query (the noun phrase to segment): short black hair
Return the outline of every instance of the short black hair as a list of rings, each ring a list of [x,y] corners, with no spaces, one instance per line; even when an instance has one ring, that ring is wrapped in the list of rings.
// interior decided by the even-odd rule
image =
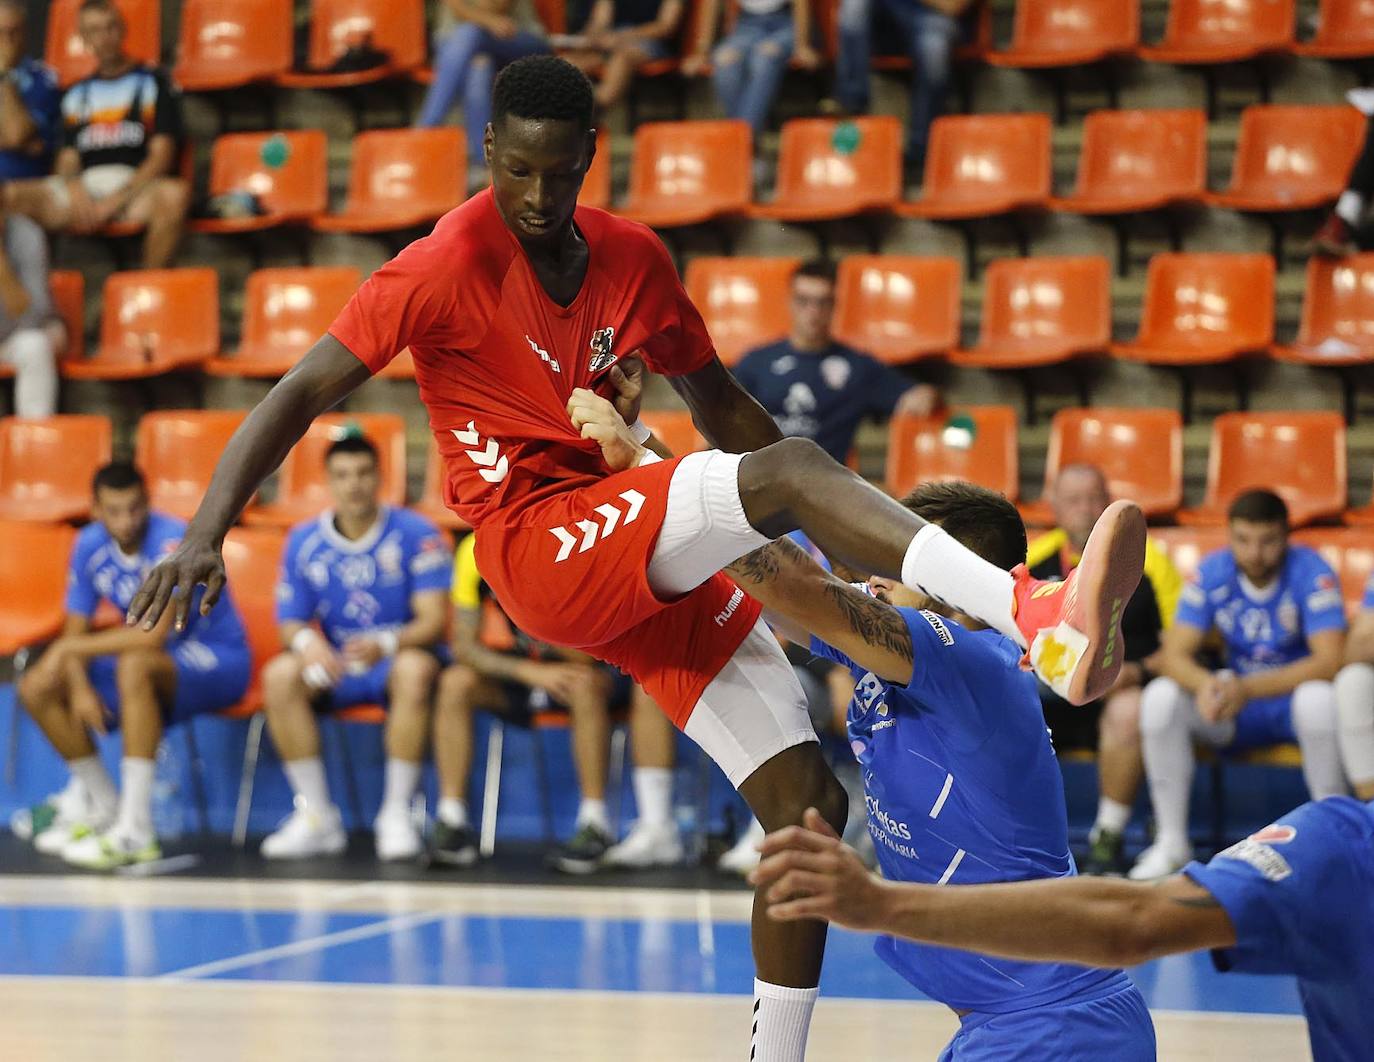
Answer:
[[[814,258],[799,265],[792,277],[793,281],[802,277],[824,280],[833,286],[837,280],[837,268],[835,263],[825,258]]]
[[[1264,489],[1252,489],[1242,493],[1233,500],[1228,510],[1228,522],[1239,520],[1256,523],[1280,523],[1287,527],[1289,520],[1289,512],[1285,502],[1277,493]]]
[[[507,115],[528,119],[575,121],[584,129],[592,128],[594,120],[594,98],[591,83],[584,73],[567,60],[551,55],[537,55],[516,60],[503,68],[496,78],[492,92],[491,112],[494,125]]]
[[[358,430],[352,429],[339,438],[333,441],[327,449],[323,460],[326,465],[336,454],[369,454],[375,464],[379,463],[379,456],[375,444]]]
[[[105,11],[112,12],[122,21],[123,17],[114,0],[83,0],[78,11],[78,16],[88,11]]]
[[[99,468],[94,475],[92,485],[93,495],[102,489],[125,490],[136,487],[147,492],[143,475],[131,461],[112,461]]]
[[[903,499],[903,504],[929,522],[938,524],[956,540],[990,563],[1009,571],[1026,560],[1027,538],[1024,524],[1015,506],[1000,493],[967,481],[947,481],[922,484]]]

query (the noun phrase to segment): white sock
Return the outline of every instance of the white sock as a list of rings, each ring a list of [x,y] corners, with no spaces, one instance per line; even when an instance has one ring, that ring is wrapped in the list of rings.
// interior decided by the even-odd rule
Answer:
[[[1106,831],[1121,835],[1129,821],[1132,810],[1130,806],[1119,802],[1109,797],[1101,796],[1095,824],[1094,831]]]
[[[441,797],[438,804],[437,815],[439,821],[452,828],[456,829],[468,826],[468,810],[465,799]]]
[[[583,797],[580,803],[576,821],[577,828],[588,825],[594,825],[604,832],[609,833],[609,821],[605,799],[592,799]]]
[[[113,781],[98,755],[93,755],[70,761],[68,765],[73,777],[80,782],[90,803],[91,808],[96,817],[104,818],[113,812],[118,802],[118,796]]]
[[[1336,676],[1335,683],[1339,728],[1338,732],[1341,756],[1348,779],[1354,786],[1364,786],[1374,782],[1374,665],[1356,663],[1347,666]]]
[[[320,812],[332,807],[323,762],[318,756],[286,761],[284,767],[289,781],[296,796],[302,800],[307,808]]]
[[[408,815],[411,801],[420,780],[422,769],[421,763],[390,757],[386,760],[384,780],[384,796],[379,815],[386,813]]]
[[[635,767],[633,771],[633,786],[640,825],[657,828],[665,828],[672,824],[672,769],[664,767]]]
[[[1362,218],[1365,204],[1363,196],[1359,193],[1351,190],[1345,190],[1339,197],[1333,212],[1349,225],[1353,227],[1358,225]]]
[[[804,1059],[810,1021],[818,994],[818,988],[792,988],[770,984],[756,978],[754,982],[754,1018],[750,1062],[800,1062]]]
[[[902,582],[986,623],[1024,648],[1026,643],[1013,618],[1014,582],[1010,574],[978,556],[933,523],[921,528],[908,547],[902,566]]]
[[[121,788],[116,828],[121,834],[140,839],[150,839],[153,833],[151,808],[155,773],[155,760],[133,757],[125,757],[121,764]]]
[[[1174,854],[1191,849],[1187,827],[1189,799],[1195,766],[1191,718],[1197,714],[1191,696],[1170,679],[1156,679],[1144,689],[1141,706],[1142,749],[1156,823],[1156,844]]]

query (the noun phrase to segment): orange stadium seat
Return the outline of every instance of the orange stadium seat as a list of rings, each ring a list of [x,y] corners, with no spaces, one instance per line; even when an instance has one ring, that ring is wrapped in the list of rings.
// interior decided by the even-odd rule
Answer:
[[[578,198],[578,205],[606,210],[611,209],[612,193],[612,149],[608,131],[604,125],[597,132],[596,153],[587,174]]]
[[[1015,501],[1019,486],[1017,428],[1015,411],[1009,406],[970,406],[953,410],[951,415],[921,418],[904,415],[895,416],[890,423],[886,473],[887,490],[900,498],[921,483],[957,479],[968,480],[1001,492],[1010,500]],[[962,416],[972,420],[972,433],[959,421]]]
[[[905,364],[922,358],[943,356],[958,345],[961,321],[960,264],[953,258],[864,255],[852,255],[841,260],[838,272],[834,331],[837,338],[890,364]]]
[[[829,220],[870,212],[891,210],[902,196],[902,127],[897,117],[884,116],[847,119],[806,118],[789,120],[782,126],[774,200],[752,207],[753,217],[798,222]]]
[[[1197,526],[1193,527],[1171,527],[1151,528],[1149,535],[1163,550],[1185,581],[1192,579],[1203,559],[1210,554],[1228,546],[1228,532],[1224,526]]]
[[[421,498],[414,507],[419,512],[440,527],[456,531],[466,530],[469,526],[447,507],[444,498],[444,486],[446,475],[443,460],[435,443],[431,440],[428,448],[424,483]]]
[[[274,378],[285,374],[325,332],[363,280],[359,270],[351,266],[260,269],[250,274],[245,287],[240,347],[234,354],[207,361],[205,371],[213,375]]]
[[[1148,517],[1172,517],[1183,501],[1183,455],[1181,418],[1176,411],[1161,409],[1096,407],[1059,410],[1052,420],[1042,499],[1021,506],[1026,522],[1048,526],[1054,519],[1048,497],[1061,468],[1076,464],[1090,464],[1099,468],[1106,478],[1111,497],[1135,501]]]
[[[1207,160],[1206,155],[1207,120],[1202,110],[1095,111],[1085,118],[1075,186],[1069,195],[1052,201],[1055,210],[1088,215],[1123,215],[1176,205],[1203,203],[1206,193]]]
[[[466,199],[467,152],[462,132],[454,128],[377,130],[361,133],[354,138],[347,195],[342,213],[313,217],[311,225],[318,231],[367,233],[404,229],[434,221]]]
[[[790,329],[789,292],[791,278],[800,261],[794,258],[696,257],[689,262],[684,281],[689,297],[702,314],[718,354],[725,364],[732,365],[751,349],[785,336]]]
[[[1164,37],[1158,45],[1140,47],[1139,54],[1145,60],[1177,64],[1215,64],[1243,61],[1263,54],[1290,51],[1294,40],[1295,0],[1171,0]]]
[[[316,418],[302,440],[288,454],[279,472],[276,500],[270,504],[249,506],[244,515],[244,522],[249,525],[287,527],[315,516],[328,507],[331,501],[325,477],[324,456],[327,449],[346,427],[356,424],[378,450],[381,482],[380,499],[385,505],[404,506],[406,485],[405,456],[405,426],[402,417],[394,414],[333,413]]]
[[[83,0],[54,0],[48,9],[45,54],[45,60],[57,75],[59,85],[64,88],[94,72],[95,61],[78,34],[78,14]],[[126,24],[125,52],[135,61],[157,65],[161,62],[161,13],[159,0],[114,0]]]
[[[1284,359],[1322,366],[1374,362],[1374,253],[1363,253],[1340,260],[1315,256],[1308,261],[1304,298],[1299,329],[1293,344],[1274,347],[1275,354]]]
[[[668,228],[689,225],[747,213],[752,192],[752,135],[747,123],[735,120],[643,123],[635,130],[628,197],[617,214],[655,227]]]
[[[135,441],[135,462],[146,477],[151,507],[184,519],[193,516],[207,488],[216,465],[230,438],[248,414],[241,410],[184,410],[151,412],[142,416],[138,424]]]
[[[238,716],[258,710],[262,706],[260,680],[262,665],[283,650],[276,618],[276,593],[286,536],[278,529],[234,527],[226,535],[222,549],[228,588],[243,621],[252,658],[252,675],[248,692],[239,704],[227,714]]]
[[[1316,34],[1309,40],[1294,45],[1294,52],[1303,56],[1330,59],[1356,59],[1374,56],[1374,0],[1321,0],[1318,11]]]
[[[311,0],[308,60],[311,72],[284,71],[275,78],[282,87],[320,89],[348,87],[382,80],[409,72],[422,66],[426,60],[427,40],[423,0]],[[389,55],[389,63],[362,71],[335,73],[324,72],[352,46],[365,42]]]
[[[217,353],[219,342],[218,277],[212,268],[122,271],[108,276],[103,288],[100,346],[90,358],[63,361],[62,374],[71,379],[125,380],[145,378],[198,366]]]
[[[33,419],[12,417],[0,418],[0,520],[20,520],[36,522],[54,522],[89,518],[92,500],[91,480],[96,470],[110,460],[112,452],[112,427],[107,417],[95,415],[62,415]]]
[[[985,58],[991,65],[1018,68],[1070,67],[1133,55],[1139,40],[1139,9],[1136,3],[1117,0],[1017,0],[1011,41],[1007,51],[990,51]]]
[[[1353,615],[1360,609],[1365,587],[1374,571],[1374,542],[1366,532],[1348,528],[1304,528],[1294,534],[1293,541],[1317,550],[1336,572],[1339,577],[1348,615]]]
[[[1047,114],[1020,114],[949,116],[938,118],[931,127],[921,199],[897,204],[896,210],[902,215],[940,220],[959,220],[999,214],[1015,210],[1044,207],[1049,203],[1051,188],[1051,123]]]
[[[380,378],[395,380],[415,380],[415,367],[411,350],[407,347],[401,351],[375,375]]]
[[[58,355],[59,361],[64,362],[81,358],[85,351],[85,283],[84,274],[77,270],[52,270],[49,275],[50,288],[55,310],[62,321],[66,330],[65,345]]]
[[[1181,524],[1223,524],[1229,504],[1243,491],[1261,487],[1275,491],[1287,502],[1293,527],[1341,515],[1346,507],[1347,494],[1345,422],[1338,412],[1302,412],[1224,413],[1214,419],[1209,454],[1206,494],[1202,506],[1178,513]]]
[[[209,185],[209,196],[235,192],[251,193],[260,201],[265,214],[239,218],[203,218],[191,220],[190,226],[193,231],[204,233],[234,233],[256,231],[294,222],[305,222],[325,212],[328,205],[328,146],[325,134],[317,130],[261,133],[232,133],[217,138],[212,146]],[[278,150],[285,151],[284,161],[268,162],[265,157]]]
[[[640,415],[643,422],[660,442],[676,457],[709,448],[707,442],[697,429],[689,412],[685,410],[643,410]]]
[[[292,60],[293,16],[291,0],[186,0],[182,5],[177,61],[173,69],[173,78],[182,89],[189,91],[209,91],[229,89],[271,79],[289,70]]]
[[[1374,528],[1374,499],[1368,504],[1358,508],[1347,510],[1343,515],[1343,520],[1346,524],[1364,529]]]
[[[1321,106],[1258,106],[1247,107],[1242,115],[1238,142],[1229,187],[1208,197],[1211,205],[1246,211],[1286,211],[1318,207],[1334,201],[1343,190],[1363,142],[1366,118],[1349,105]]]
[[[32,523],[0,519],[0,585],[7,589],[0,597],[0,657],[10,657],[21,649],[52,637],[60,631],[64,620],[65,592],[69,559],[76,535],[75,529],[65,524]]]

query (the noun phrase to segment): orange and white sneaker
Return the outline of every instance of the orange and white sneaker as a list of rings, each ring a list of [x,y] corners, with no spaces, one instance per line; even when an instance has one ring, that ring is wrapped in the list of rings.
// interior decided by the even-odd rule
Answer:
[[[1038,677],[1058,695],[1076,706],[1088,703],[1102,696],[1117,679],[1124,656],[1124,640],[1121,630],[1121,616],[1142,575],[1147,524],[1139,507],[1130,502],[1118,501],[1110,504],[1096,522],[1077,568],[1063,581],[1036,580],[1022,564],[1013,570],[1016,623],[1028,643],[1027,661]]]

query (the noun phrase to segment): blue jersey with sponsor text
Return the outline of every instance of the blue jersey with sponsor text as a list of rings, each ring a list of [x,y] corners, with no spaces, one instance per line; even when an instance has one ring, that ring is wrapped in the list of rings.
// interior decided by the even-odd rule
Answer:
[[[1306,804],[1214,858],[1207,864],[1191,863],[1183,872],[1210,892],[1226,910],[1236,932],[1237,945],[1213,952],[1214,962],[1221,971],[1296,975],[1307,1018],[1314,1062],[1368,1062],[1374,1055],[1374,914],[1374,803],[1365,804],[1345,796]]]
[[[849,739],[862,768],[869,825],[883,873],[887,879],[945,886],[1071,876],[1077,873],[1069,847],[1063,786],[1032,675],[1019,669],[1020,648],[993,630],[971,631],[933,612],[899,608],[910,631],[914,656],[913,679],[905,686],[883,682],[828,645],[813,638],[812,651],[850,667],[858,681],[848,716]],[[1097,996],[1129,987],[1125,974],[1065,964],[1018,962],[883,936],[875,944],[878,955],[921,992],[959,1010],[1004,1013]]]

